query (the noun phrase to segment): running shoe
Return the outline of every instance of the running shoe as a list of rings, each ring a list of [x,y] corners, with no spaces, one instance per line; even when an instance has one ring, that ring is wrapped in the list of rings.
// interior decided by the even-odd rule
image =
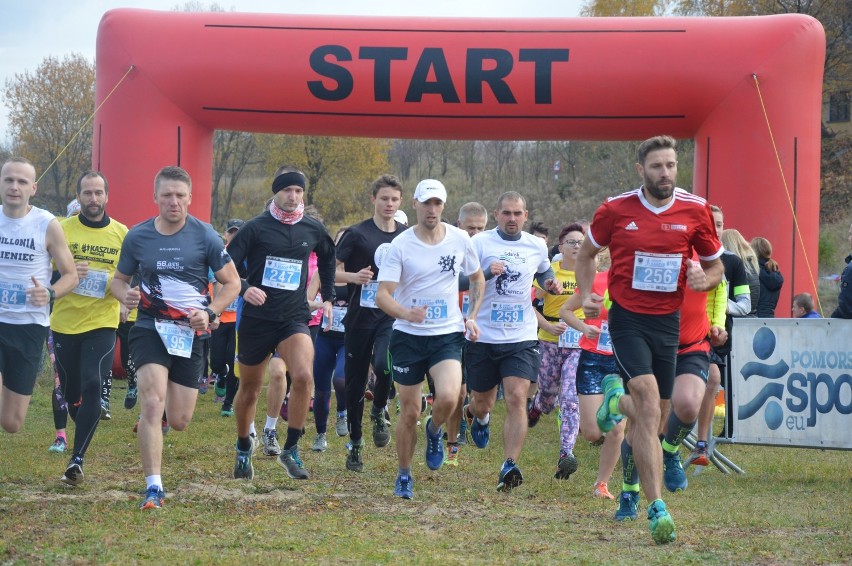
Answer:
[[[505,492],[519,486],[523,483],[523,477],[519,468],[513,460],[507,459],[502,466],[499,475],[497,489],[499,491]]]
[[[165,436],[169,432],[171,428],[168,422],[166,417],[163,417],[161,421],[161,426],[162,434]]]
[[[433,437],[429,431],[432,420],[430,416],[426,423],[425,429],[426,443],[425,458],[427,466],[432,470],[436,470],[440,469],[444,461],[444,455],[442,433],[440,429]]]
[[[608,491],[608,486],[607,482],[601,482],[603,481],[594,483],[593,493],[593,497],[597,498],[613,500],[615,499],[613,495]]]
[[[128,387],[125,397],[124,401],[124,405],[125,409],[129,410],[134,408],[137,402],[138,393],[138,389],[136,385]]]
[[[348,470],[358,472],[362,472],[363,470],[362,450],[363,446],[363,439],[357,444],[353,444],[349,447],[345,465]]]
[[[214,388],[214,400],[213,398],[214,403],[220,403],[224,402],[224,400],[226,393],[226,389],[224,386],[220,388],[217,384]]]
[[[531,428],[535,427],[538,423],[542,415],[541,411],[535,408],[531,400],[528,409],[528,427]]]
[[[676,541],[675,526],[674,521],[666,508],[665,503],[660,499],[656,499],[648,508],[647,515],[650,522],[649,527],[651,532],[652,538],[656,544],[666,544]]]
[[[257,432],[251,432],[250,431],[249,436],[252,446],[252,454],[254,454],[259,446],[260,442],[256,433]]]
[[[373,409],[370,410],[370,418],[373,423],[373,430],[372,434],[374,443],[376,447],[384,447],[390,442],[390,434],[389,427],[386,421],[382,409],[377,412]]]
[[[413,499],[413,477],[406,475],[398,475],[395,482],[394,495],[407,500]]]
[[[209,384],[209,380],[208,376],[202,375],[198,380],[199,385],[198,390],[199,394],[204,395],[208,392]]]
[[[234,479],[245,479],[249,480],[253,479],[254,471],[252,461],[252,449],[243,451],[236,447],[236,459],[233,474]]]
[[[458,458],[460,451],[459,447],[457,444],[449,447],[445,457],[444,464],[452,466],[458,466]]]
[[[695,450],[693,449],[683,465],[687,467],[690,465],[703,466],[708,466],[710,462],[709,461],[706,445],[700,442],[696,444]]]
[[[71,486],[78,486],[82,484],[84,479],[84,476],[82,468],[82,460],[75,457],[69,463],[64,474],[60,480],[64,483]]]
[[[234,413],[233,406],[229,404],[224,404],[219,414],[223,417],[230,417],[234,416]]]
[[[374,395],[373,390],[369,388],[365,391],[364,396],[365,400],[370,401],[374,400]]]
[[[473,416],[469,416],[468,405],[463,408],[463,414],[467,419],[471,438],[477,448],[483,449],[488,445],[490,437],[490,420],[488,424],[481,424],[477,418]]]
[[[567,479],[578,469],[578,463],[576,457],[571,453],[567,453],[563,451],[560,454],[557,465],[557,470],[554,476],[557,479]]]
[[[288,398],[285,398],[285,399],[282,404],[279,414],[282,419],[282,420],[287,421],[288,419]]]
[[[622,414],[610,411],[610,401],[615,397],[619,397],[624,394],[624,390],[621,378],[617,374],[606,375],[602,382],[602,387],[604,391],[604,399],[596,414],[597,424],[602,432],[609,432],[619,422],[624,418]]]
[[[324,452],[327,448],[327,442],[326,433],[318,433],[311,449],[316,452]]]
[[[274,429],[264,429],[261,440],[263,447],[264,454],[268,456],[277,456],[281,454],[281,448],[278,441],[277,431]]]
[[[282,450],[276,461],[286,470],[288,476],[292,479],[309,479],[309,472],[304,467],[304,465],[298,454],[298,446],[294,445],[291,449]]]
[[[101,399],[101,420],[111,420],[109,401]]]
[[[639,491],[622,491],[619,498],[619,505],[614,517],[616,521],[636,520],[638,515]]]
[[[467,440],[468,424],[466,419],[462,416],[460,424],[458,439],[458,445],[467,445]]]
[[[67,442],[65,437],[57,436],[53,444],[48,448],[49,452],[60,453],[64,453],[67,446]]]
[[[164,497],[165,497],[163,489],[159,486],[150,486],[147,490],[144,498],[139,508],[143,510],[156,509],[162,508],[164,501]]]
[[[338,414],[335,427],[337,436],[342,437],[347,436],[348,432],[347,416],[345,412],[341,414]]]
[[[427,409],[427,406],[426,395],[422,395],[421,398],[421,414],[425,414]]]
[[[688,485],[688,480],[681,463],[679,450],[671,454],[663,449],[663,467],[664,469],[663,478],[665,486],[670,492],[684,491]]]

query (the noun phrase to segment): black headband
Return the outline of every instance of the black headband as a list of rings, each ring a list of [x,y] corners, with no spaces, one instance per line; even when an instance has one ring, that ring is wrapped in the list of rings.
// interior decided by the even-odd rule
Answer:
[[[287,187],[294,185],[298,186],[304,189],[306,188],[305,176],[298,172],[286,172],[275,177],[272,186],[272,191],[274,195],[279,191]]]

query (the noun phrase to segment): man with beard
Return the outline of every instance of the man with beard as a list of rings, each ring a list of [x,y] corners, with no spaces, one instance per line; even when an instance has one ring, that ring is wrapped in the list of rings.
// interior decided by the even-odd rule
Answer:
[[[685,284],[696,291],[708,291],[718,285],[723,273],[721,245],[715,234],[711,211],[705,200],[675,187],[677,171],[676,141],[668,136],[658,136],[642,142],[638,148],[636,170],[644,182],[640,188],[609,199],[598,208],[576,261],[576,277],[586,318],[598,318],[602,300],[591,295],[595,269],[594,257],[603,246],[609,246],[612,259],[609,283],[610,299],[609,326],[614,354],[630,394],[626,394],[620,377],[612,374],[603,379],[604,401],[597,413],[598,424],[605,433],[626,416],[631,420],[627,440],[633,449],[642,487],[649,502],[648,517],[652,538],[658,545],[675,541],[675,524],[661,498],[662,450],[657,434],[661,414],[660,399],[670,399],[674,381],[679,334],[679,310],[683,301]],[[638,504],[638,493],[631,493],[627,504],[634,512]],[[699,262],[692,261],[693,250],[698,252]]]
[[[80,178],[77,185],[77,200],[80,204],[80,213],[65,220],[61,226],[73,255],[79,282],[73,292],[56,301],[50,320],[53,334],[58,373],[63,397],[72,400],[68,405],[68,412],[75,424],[75,436],[72,456],[61,481],[75,487],[83,482],[83,458],[101,417],[101,390],[111,378],[111,371],[120,312],[123,307],[109,291],[109,283],[114,274],[124,238],[128,231],[127,227],[108,216],[105,211],[109,193],[107,181],[101,173],[87,170]]]
[[[133,227],[125,238],[111,287],[111,293],[129,309],[138,308],[138,318],[129,335],[130,354],[137,367],[139,397],[141,408],[138,437],[142,466],[146,479],[146,493],[141,505],[142,510],[161,508],[165,498],[161,474],[163,431],[161,421],[165,408],[169,425],[176,430],[184,430],[192,418],[198,393],[199,379],[203,371],[203,340],[209,339],[209,327],[240,292],[240,278],[220,238],[211,226],[188,214],[192,198],[190,175],[181,167],[169,166],[160,170],[155,177],[154,200],[159,210],[158,215]],[[209,269],[223,288],[211,301],[208,284]],[[130,288],[131,277],[139,272],[140,287]]]

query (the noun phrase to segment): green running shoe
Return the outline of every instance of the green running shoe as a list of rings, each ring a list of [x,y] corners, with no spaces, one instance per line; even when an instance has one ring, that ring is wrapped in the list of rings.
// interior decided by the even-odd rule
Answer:
[[[652,538],[656,544],[667,544],[676,541],[675,526],[674,521],[666,508],[665,504],[660,498],[649,505],[647,513],[650,522],[649,526],[651,532]]]
[[[604,391],[604,398],[603,402],[596,412],[596,417],[597,423],[601,431],[605,433],[610,431],[624,418],[622,414],[610,411],[610,402],[613,397],[624,395],[624,388],[620,376],[612,374],[606,376],[602,382],[602,387]]]

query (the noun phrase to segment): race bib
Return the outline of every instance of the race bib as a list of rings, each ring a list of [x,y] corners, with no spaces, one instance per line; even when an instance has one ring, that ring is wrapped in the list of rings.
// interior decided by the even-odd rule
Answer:
[[[347,312],[347,307],[343,306],[333,306],[332,311],[332,319],[330,327],[329,322],[323,315],[322,327],[331,331],[345,332],[345,328],[343,322],[343,320]]]
[[[466,320],[467,318],[470,307],[470,299],[467,293],[462,296],[462,305],[461,310],[463,315]]]
[[[683,258],[680,254],[659,254],[640,252],[635,252],[632,288],[639,290],[661,292],[672,292],[676,291]]]
[[[570,327],[569,326],[559,337],[558,346],[562,348],[579,348],[579,341],[582,336],[581,332]]]
[[[262,280],[264,286],[290,291],[298,289],[301,280],[302,262],[298,260],[267,256],[265,263]]]
[[[311,316],[312,318],[316,316],[322,311],[322,307],[316,309],[311,312]],[[313,302],[322,302],[321,294],[318,293],[315,298]]]
[[[426,307],[426,318],[423,324],[428,325],[436,325],[447,321],[448,317],[448,307],[446,299],[442,298],[412,298],[412,307]]]
[[[192,354],[192,348],[194,336],[194,331],[188,324],[175,321],[157,319],[155,322],[155,328],[169,354],[185,358],[190,358]]]
[[[89,268],[86,276],[79,281],[78,285],[73,292],[78,295],[95,298],[104,298],[106,292],[109,272],[105,270],[99,270]]]
[[[602,321],[601,326],[601,333],[598,338],[598,343],[597,350],[604,352],[613,352],[612,345],[611,336],[608,330],[608,321]]]
[[[236,312],[237,310],[238,305],[239,297],[236,297],[224,310],[224,312]]]
[[[523,326],[524,322],[524,305],[516,303],[504,303],[492,302],[491,307],[489,324],[493,327],[506,328],[518,328]]]
[[[27,297],[26,296],[26,288],[22,283],[4,282],[0,281],[0,310],[19,312],[25,310]]]
[[[372,280],[367,283],[362,285],[359,303],[361,307],[368,308],[378,308],[375,301],[378,288],[378,280]]]

